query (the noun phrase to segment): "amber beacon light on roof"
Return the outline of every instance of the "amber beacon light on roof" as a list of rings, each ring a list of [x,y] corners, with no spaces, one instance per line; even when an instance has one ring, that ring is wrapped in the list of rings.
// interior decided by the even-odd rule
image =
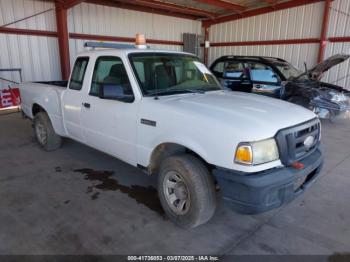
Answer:
[[[86,42],[84,45],[84,47],[93,49],[100,48],[119,49],[148,49],[149,47],[150,46],[146,45],[146,39],[144,35],[138,33],[137,35],[136,33],[135,44],[129,44],[115,43],[95,42]]]

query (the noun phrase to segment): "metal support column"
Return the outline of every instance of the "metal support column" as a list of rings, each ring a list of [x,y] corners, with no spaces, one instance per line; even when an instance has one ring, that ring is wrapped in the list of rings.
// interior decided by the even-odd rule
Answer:
[[[327,43],[327,36],[328,32],[329,20],[331,6],[332,0],[325,0],[325,4],[324,9],[323,19],[321,31],[320,46],[318,56],[318,61],[319,63],[323,61],[324,59],[325,51]]]
[[[59,48],[60,59],[61,69],[62,79],[64,80],[68,80],[70,72],[70,65],[69,44],[69,37],[67,19],[67,9],[66,9],[61,5],[56,2],[56,14],[57,32]]]
[[[205,40],[204,45],[204,64],[207,65],[208,65],[209,49],[209,47],[206,47],[205,44],[206,41],[209,41],[209,30],[210,26],[206,24],[203,25],[204,29],[204,42]]]

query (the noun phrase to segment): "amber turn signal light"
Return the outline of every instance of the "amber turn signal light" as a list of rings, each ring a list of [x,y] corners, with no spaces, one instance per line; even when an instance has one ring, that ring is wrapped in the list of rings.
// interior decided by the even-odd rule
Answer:
[[[235,159],[236,162],[244,164],[251,164],[253,159],[251,146],[245,145],[243,145],[238,147],[236,152]]]

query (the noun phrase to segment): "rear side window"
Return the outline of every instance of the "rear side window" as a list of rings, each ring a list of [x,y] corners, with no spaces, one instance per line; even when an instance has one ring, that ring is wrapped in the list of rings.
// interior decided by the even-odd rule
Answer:
[[[74,67],[71,78],[69,86],[69,89],[77,90],[81,90],[83,85],[84,77],[88,63],[89,59],[88,57],[78,57],[76,61]]]

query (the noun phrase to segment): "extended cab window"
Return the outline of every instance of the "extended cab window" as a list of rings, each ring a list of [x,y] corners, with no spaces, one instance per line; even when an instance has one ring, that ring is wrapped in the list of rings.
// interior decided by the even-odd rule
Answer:
[[[261,63],[250,62],[248,64],[250,71],[251,80],[257,82],[276,83],[278,83],[278,77],[271,67]]]
[[[123,93],[132,95],[132,90],[127,73],[121,59],[117,57],[108,56],[104,56],[98,58],[95,65],[93,74],[91,87],[90,91],[90,95],[97,96],[99,95],[99,90],[102,85],[108,85],[113,88],[123,90]]]
[[[69,86],[69,89],[77,90],[81,90],[83,84],[84,78],[89,59],[88,57],[78,57],[76,61],[74,67],[71,78]]]

